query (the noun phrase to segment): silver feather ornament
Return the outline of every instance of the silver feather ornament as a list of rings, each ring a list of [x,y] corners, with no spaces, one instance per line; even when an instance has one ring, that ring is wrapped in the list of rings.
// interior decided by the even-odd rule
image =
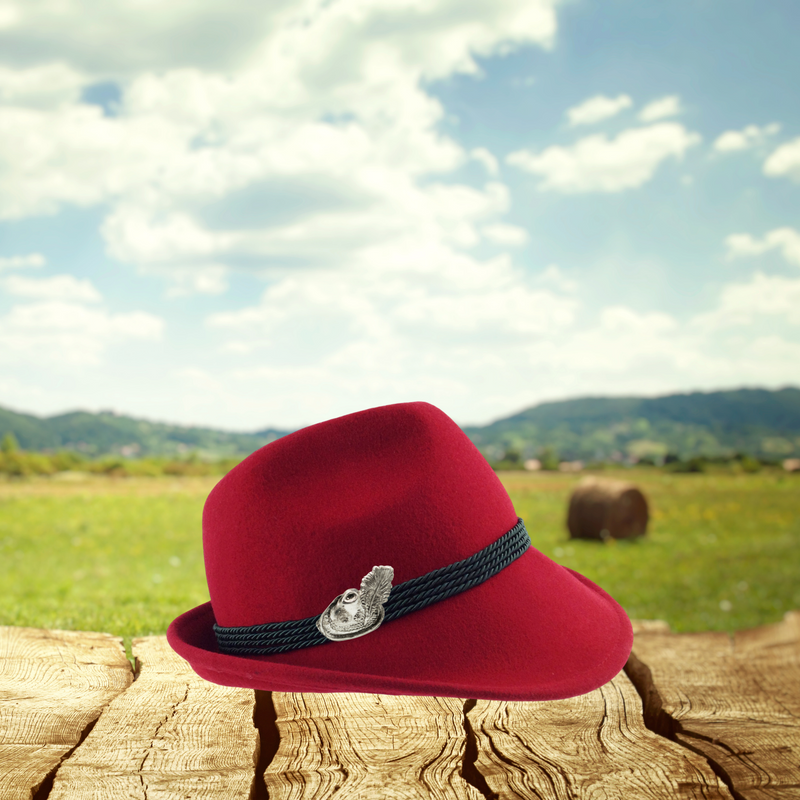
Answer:
[[[368,619],[380,609],[383,604],[388,600],[392,586],[394,571],[391,566],[376,566],[361,580],[360,599]]]

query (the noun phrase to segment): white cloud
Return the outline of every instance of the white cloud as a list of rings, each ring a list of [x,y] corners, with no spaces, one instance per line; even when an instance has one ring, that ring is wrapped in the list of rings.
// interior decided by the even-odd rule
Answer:
[[[569,299],[556,297],[551,291],[526,289],[521,286],[510,286],[480,293],[467,293],[455,295],[431,294],[421,298],[412,296],[394,310],[394,317],[403,326],[412,325],[417,333],[423,330],[439,333],[477,333],[484,343],[500,340],[507,334],[520,334],[537,338],[569,325],[573,321],[575,302]]]
[[[714,310],[699,314],[692,323],[703,329],[717,329],[752,325],[759,316],[776,323],[781,318],[792,325],[800,325],[800,279],[785,278],[778,276],[769,276],[757,271],[750,281],[728,284],[723,288],[718,305]]]
[[[70,63],[100,78],[129,76],[133,73],[146,70],[161,71],[179,65],[199,64],[209,68],[230,69],[255,52],[264,37],[293,3],[288,0],[272,0],[267,4],[255,4],[242,0],[229,0],[223,7],[215,0],[173,0],[168,4],[147,3],[112,0],[92,4],[91,9],[76,0],[4,0],[0,14],[0,49],[6,62],[18,66],[26,64],[32,56]]]
[[[7,17],[14,18],[13,48],[7,48],[6,60],[23,62],[33,53],[47,53],[50,60],[67,62],[99,78],[123,78],[149,71],[157,74],[179,67],[199,68],[209,72],[228,73],[244,70],[266,54],[275,68],[288,59],[301,62],[307,69],[306,80],[342,82],[343,76],[380,66],[381,57],[419,69],[428,78],[444,77],[454,71],[479,73],[473,55],[487,56],[497,51],[506,52],[515,45],[532,42],[551,47],[556,31],[555,0],[476,0],[468,4],[452,0],[343,0],[333,3],[316,0],[274,0],[262,5],[243,0],[230,0],[222,7],[217,0],[174,0],[166,5],[133,3],[128,0],[107,0],[93,8],[89,25],[85,4],[69,0],[55,4],[49,0],[6,0]],[[276,84],[287,75],[274,73]]]
[[[144,312],[113,314],[104,309],[66,301],[51,300],[12,307],[8,313],[0,318],[0,362],[7,363],[63,367],[100,365],[109,346],[133,340],[157,341],[162,335],[163,323],[159,318]]]
[[[619,305],[595,309],[571,295],[558,268],[549,268],[528,282],[503,260],[448,266],[452,270],[473,268],[471,290],[437,279],[438,269],[417,276],[433,282],[422,289],[406,273],[369,282],[368,276],[320,274],[308,281],[291,279],[267,290],[258,304],[209,319],[209,326],[224,338],[230,366],[224,377],[228,391],[235,390],[228,413],[254,414],[247,397],[263,398],[259,419],[279,420],[288,425],[300,425],[373,405],[424,398],[439,405],[461,422],[478,422],[540,401],[584,394],[588,385],[595,394],[658,394],[684,388],[711,389],[756,380],[763,385],[780,385],[790,379],[800,343],[774,332],[776,320],[795,325],[800,304],[792,283],[725,287],[710,309],[684,323],[664,312]],[[480,375],[480,392],[475,391],[475,374]],[[769,352],[763,362],[759,355],[766,347]]]
[[[221,293],[234,267],[269,279],[262,296],[235,310],[208,316],[208,332],[220,345],[181,373],[187,397],[168,402],[219,421],[219,403],[237,427],[302,423],[384,402],[426,398],[465,421],[575,392],[661,391],[712,381],[740,380],[736,361],[743,352],[762,381],[784,379],[797,348],[785,337],[771,349],[783,356],[758,360],[770,336],[754,333],[752,347],[728,343],[740,324],[754,329],[777,313],[782,323],[794,318],[779,302],[781,291],[793,300],[792,284],[756,287],[759,303],[744,310],[744,291],[727,288],[707,320],[688,325],[654,309],[596,308],[557,266],[524,272],[508,256],[479,260],[467,250],[485,239],[507,249],[526,242],[526,232],[504,221],[511,202],[495,156],[487,147],[466,148],[443,132],[446,113],[427,83],[459,73],[479,76],[481,60],[524,45],[553,46],[556,0],[280,0],[262,5],[245,0],[180,0],[158,4],[108,0],[91,11],[75,0],[14,0],[0,14],[0,217],[16,219],[57,212],[66,205],[99,208],[106,218],[101,230],[111,257],[164,277],[170,294]],[[90,283],[57,283],[6,283],[37,302],[16,305],[0,319],[0,361],[49,368],[104,364],[118,345],[150,347],[163,334],[164,321],[145,312],[114,313],[95,297]],[[643,185],[666,158],[680,158],[700,137],[674,122],[639,127],[612,138],[597,136],[508,160],[541,176],[541,188],[565,192],[614,192]],[[567,112],[572,124],[589,124],[633,106],[627,96],[592,98]],[[121,91],[118,106],[110,111],[80,101],[105,81]],[[452,174],[472,161],[483,165],[489,181],[485,186],[458,185]],[[681,112],[677,98],[663,98],[641,112],[650,121]],[[0,266],[7,270],[37,265],[33,256],[6,256]]]
[[[671,332],[677,328],[677,322],[669,315],[658,312],[641,313],[623,306],[614,306],[603,309],[600,315],[600,326],[603,330],[628,336],[632,335],[637,337],[655,332],[660,333]]]
[[[70,67],[5,67],[6,103],[0,107],[0,157],[6,166],[0,186],[0,218],[13,219],[58,212],[63,205],[110,206],[102,230],[112,257],[168,279],[173,294],[197,291],[216,294],[226,288],[224,272],[236,264],[264,273],[325,264],[330,268],[355,260],[376,242],[437,239],[455,249],[477,243],[481,226],[495,224],[508,207],[508,192],[496,182],[480,190],[433,180],[476,158],[492,177],[499,171],[496,158],[485,148],[465,149],[438,131],[444,108],[425,89],[425,82],[457,73],[480,74],[476,59],[529,44],[551,47],[556,29],[555,0],[479,0],[466,6],[456,0],[343,0],[335,3],[269,4],[269,9],[241,1],[226,6],[224,27],[216,3],[180,1],[136,15],[125,1],[111,0],[93,15],[90,38],[77,3],[62,3],[55,20],[40,2],[20,3],[14,39],[36,51],[46,42],[49,59]],[[74,95],[94,81],[119,79],[122,93],[115,116],[107,116],[101,107],[77,102]],[[48,74],[61,88],[61,101],[50,105],[31,101],[48,83]],[[124,42],[101,33],[125,28]],[[145,42],[148,56],[145,68],[140,51]],[[213,30],[214,49],[206,47]],[[180,42],[171,34],[180,26]]]
[[[633,102],[629,95],[621,94],[614,98],[610,98],[603,95],[597,95],[570,109],[566,112],[571,126],[595,123],[614,116],[624,109],[632,106]]]
[[[227,275],[228,271],[223,265],[215,264],[195,265],[181,270],[174,265],[170,267],[169,274],[172,284],[168,292],[168,296],[178,296],[194,294],[216,295],[224,293],[228,288]]]
[[[528,232],[522,227],[501,223],[484,226],[481,231],[484,236],[494,242],[501,245],[516,246],[520,246],[526,244],[529,238]]]
[[[529,340],[570,324],[574,316],[575,299],[530,284],[506,256],[482,262],[434,243],[409,245],[400,251],[379,244],[361,264],[335,273],[321,270],[311,274],[290,275],[266,289],[258,305],[210,316],[208,326],[226,333],[226,350],[233,353],[264,352],[283,362],[300,365],[336,363],[351,370],[371,353],[390,352],[398,368],[418,372],[419,353],[429,351],[427,359],[449,361],[454,350],[467,347],[473,359],[493,357],[498,347]],[[438,356],[427,345],[437,341]]]
[[[542,346],[529,347],[528,352],[529,368],[540,370],[562,390],[554,397],[574,395],[578,384],[592,385],[593,392],[619,394],[628,391],[642,392],[658,391],[659,382],[666,380],[662,385],[669,385],[670,376],[680,371],[691,373],[694,369],[691,361],[697,358],[697,339],[684,330],[672,316],[659,312],[643,312],[623,306],[611,306],[599,310],[597,318],[588,324],[564,332],[558,339],[550,339]]]
[[[485,168],[488,175],[495,176],[499,174],[499,167],[497,158],[487,149],[482,147],[475,148],[470,151],[470,156],[484,165]]]
[[[44,266],[46,259],[41,253],[32,253],[22,256],[0,257],[0,271],[16,269],[37,268]]]
[[[13,275],[3,280],[2,286],[10,295],[46,300],[70,302],[99,302],[103,298],[89,280],[80,280],[71,275],[58,275],[46,278],[34,279]]]
[[[86,76],[64,63],[51,62],[32,67],[20,69],[13,69],[0,64],[0,103],[4,103],[36,108],[54,108],[64,103],[74,103],[80,99],[82,87],[88,82]]]
[[[795,365],[800,363],[800,341],[790,341],[777,335],[761,335],[752,339],[745,344],[740,356],[742,365],[747,369],[750,381],[775,385],[784,385],[789,381],[794,382],[794,376],[786,370],[787,365]],[[778,377],[776,382],[776,376],[787,376],[784,378]]]
[[[0,30],[13,27],[18,21],[20,16],[19,9],[13,6],[9,3],[5,3],[0,6]]]
[[[762,239],[758,239],[748,234],[733,234],[725,238],[725,244],[728,250],[728,258],[752,256],[757,256],[774,249],[780,250],[784,259],[788,262],[800,265],[800,232],[788,227],[771,230]]]
[[[378,245],[372,253],[372,262],[381,266],[370,270],[366,264],[336,273],[323,271],[288,276],[265,291],[259,303],[234,311],[209,316],[208,326],[222,337],[224,351],[231,364],[229,385],[239,387],[243,395],[264,391],[265,414],[274,413],[294,425],[320,418],[320,407],[326,416],[383,403],[425,398],[447,407],[447,398],[468,393],[476,371],[484,376],[490,397],[498,386],[517,380],[507,369],[532,341],[543,341],[574,324],[576,300],[562,293],[534,285],[504,257],[482,262],[430,243],[413,251],[410,245],[399,253]],[[268,386],[280,386],[279,393],[265,391]]]
[[[790,142],[785,143],[778,147],[767,159],[764,164],[763,170],[765,175],[772,176],[786,176],[797,182],[800,182],[800,137]]]
[[[564,293],[569,294],[576,292],[579,286],[577,282],[567,277],[557,264],[551,264],[535,276],[534,280],[537,284],[552,288]]]
[[[679,95],[671,95],[656,100],[646,105],[638,115],[639,119],[644,122],[652,122],[667,117],[676,116],[682,112]]]
[[[539,189],[570,193],[599,192],[616,192],[640,186],[651,179],[661,162],[670,157],[681,159],[687,149],[700,141],[701,137],[676,123],[660,123],[655,125],[625,130],[611,141],[602,133],[581,139],[571,147],[552,146],[537,154],[524,150],[511,153],[507,158],[508,163],[543,177]]]
[[[211,231],[203,227],[187,213],[177,212],[159,214],[157,209],[150,210],[143,206],[120,204],[106,219],[101,229],[108,243],[110,255],[122,261],[142,264],[169,265],[182,274],[181,264],[195,262],[206,263],[209,258],[233,249],[234,243],[234,234]]]
[[[780,130],[780,126],[777,122],[761,127],[754,125],[748,125],[744,129],[727,131],[720,135],[713,144],[714,149],[720,152],[733,152],[751,148],[764,141],[767,137],[776,133]]]
[[[413,241],[434,239],[453,247],[472,246],[480,238],[475,224],[494,218],[507,211],[509,203],[508,191],[503,184],[489,183],[480,191],[464,185],[449,185],[430,182],[421,188],[402,171],[364,165],[354,168],[347,190],[350,196],[331,206],[282,219],[279,206],[273,219],[266,215],[261,225],[211,230],[186,213],[163,214],[137,206],[120,205],[106,220],[102,229],[112,255],[121,260],[149,266],[156,271],[167,269],[182,277],[190,264],[207,274],[210,260],[217,264],[244,255],[263,265],[254,267],[257,271],[282,272],[283,264],[327,265],[331,267],[362,259],[365,252],[378,243],[394,243],[394,249],[400,251]],[[309,185],[300,184],[302,193],[310,191],[313,202],[313,180]],[[321,191],[329,191],[324,182],[319,180]],[[283,185],[293,186],[291,179]]]

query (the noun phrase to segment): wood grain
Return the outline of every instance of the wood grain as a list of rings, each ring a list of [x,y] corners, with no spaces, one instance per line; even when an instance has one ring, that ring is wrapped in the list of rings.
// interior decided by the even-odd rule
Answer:
[[[167,800],[171,798],[249,798],[253,786],[258,749],[258,735],[253,725],[254,695],[253,690],[222,687],[203,680],[168,645],[164,636],[133,639],[133,651],[137,661],[137,677],[133,685],[107,708],[87,738],[57,772],[49,800],[76,800],[130,798]]]
[[[647,730],[643,722],[640,698],[623,672],[610,682],[591,693],[563,700],[540,702],[516,702],[478,701],[467,717],[477,742],[477,770],[483,774],[490,789],[502,798],[515,798],[625,800],[651,798],[730,798],[729,792],[702,757]]]
[[[464,701],[450,698],[416,697],[348,693],[336,694],[302,694],[273,692],[280,746],[264,776],[270,800],[318,800],[335,796],[352,800],[445,800],[481,800],[481,794],[460,776],[465,744],[463,721]]]
[[[724,633],[674,634],[644,633],[636,637],[628,671],[645,699],[645,715],[649,725],[707,757],[731,787],[735,796],[752,800],[800,798],[800,612],[790,612],[782,623],[739,633],[731,637]]]
[[[79,742],[83,733],[99,716],[102,710],[131,683],[133,674],[121,640],[108,634],[36,629],[19,627],[0,627],[0,796],[4,800],[29,799],[65,757]]]

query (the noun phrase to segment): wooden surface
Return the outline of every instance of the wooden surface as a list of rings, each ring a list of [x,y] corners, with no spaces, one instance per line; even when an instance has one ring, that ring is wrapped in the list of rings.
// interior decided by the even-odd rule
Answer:
[[[460,776],[465,746],[464,721],[464,701],[450,698],[402,697],[371,694],[302,694],[276,692],[272,695],[281,747],[264,775],[270,800],[296,800],[336,796],[350,800],[410,800],[414,798],[481,800],[482,795]]]
[[[252,690],[221,687],[201,679],[170,649],[164,636],[133,639],[133,652],[137,662],[137,679],[130,688],[111,703],[87,738],[58,770],[49,798],[63,800],[134,798],[166,800],[182,798],[249,798],[255,778],[255,766],[258,755],[258,734],[253,724],[254,698]]]
[[[623,672],[599,690],[575,698],[537,703],[478,701],[467,717],[477,740],[477,768],[485,777],[490,789],[501,797],[532,797],[553,800],[570,798],[643,799],[691,798],[730,799],[731,795],[702,757],[647,730],[643,722],[640,698]]]
[[[29,799],[48,778],[96,720],[105,706],[132,683],[133,676],[121,639],[102,633],[54,631],[18,627],[0,627],[0,798],[4,800]]]
[[[594,692],[566,700],[532,703],[356,694],[293,694],[218,687],[199,678],[160,636],[134,640],[137,669],[135,681],[119,640],[104,634],[0,628],[0,800],[114,798],[236,798],[284,800],[384,800],[515,798],[581,800],[660,798],[707,798],[711,800],[800,800],[800,613],[794,611],[781,623],[735,634],[672,634],[663,622],[635,622],[634,651],[624,673]]]
[[[628,671],[643,698],[646,722],[655,730],[707,758],[737,797],[756,800],[800,798],[800,612],[789,612],[782,623],[736,634],[733,638],[723,633],[674,634],[644,633],[637,636]]]

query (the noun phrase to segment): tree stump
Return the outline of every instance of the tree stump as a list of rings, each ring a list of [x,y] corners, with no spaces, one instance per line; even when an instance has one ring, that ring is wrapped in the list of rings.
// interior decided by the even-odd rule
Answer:
[[[800,612],[791,612],[782,623],[740,632],[673,634],[664,621],[634,621],[635,640],[626,671],[593,692],[559,701],[525,702],[340,693],[326,694],[269,692],[218,686],[200,678],[170,649],[164,636],[133,640],[137,671],[133,676],[120,640],[106,634],[0,628],[0,799],[7,800],[87,800],[125,797],[140,800],[337,800],[490,800],[673,800],[794,800],[800,796]]]
[[[800,612],[789,612],[782,623],[736,633],[733,637],[721,632],[678,634],[653,632],[637,634],[626,670],[644,700],[644,718],[649,728],[705,757],[738,798],[753,800],[788,800],[800,795]]]
[[[622,481],[592,477],[587,477],[580,482],[575,489],[570,500],[567,523],[571,538],[597,539],[599,540],[628,538],[645,535],[649,517],[648,504],[642,492],[635,485]]]

